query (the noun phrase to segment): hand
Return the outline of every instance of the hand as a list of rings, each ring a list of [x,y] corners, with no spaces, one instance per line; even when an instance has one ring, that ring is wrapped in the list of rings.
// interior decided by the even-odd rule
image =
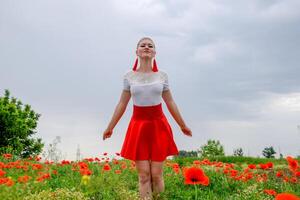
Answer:
[[[113,132],[113,130],[106,129],[103,134],[103,140],[104,140],[111,137],[111,136]]]
[[[192,131],[186,126],[182,127],[181,126],[181,131],[186,135],[192,137]]]

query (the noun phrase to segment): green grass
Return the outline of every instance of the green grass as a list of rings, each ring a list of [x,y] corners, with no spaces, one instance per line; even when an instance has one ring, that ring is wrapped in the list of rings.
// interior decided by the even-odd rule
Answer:
[[[0,199],[11,199],[15,200],[22,199],[103,199],[111,200],[113,199],[130,200],[138,199],[138,178],[136,170],[130,168],[130,162],[126,160],[127,168],[123,170],[121,174],[116,174],[115,171],[121,169],[120,161],[116,164],[110,163],[111,167],[111,171],[103,171],[104,162],[92,162],[88,163],[88,168],[93,172],[87,184],[83,184],[81,175],[79,171],[73,170],[76,163],[67,165],[53,164],[42,164],[43,168],[39,170],[33,170],[30,164],[38,162],[25,160],[20,160],[19,164],[15,164],[10,168],[2,167],[16,160],[7,160],[0,158],[0,169],[6,172],[1,178],[9,177],[14,183],[11,187],[4,184],[0,184]],[[256,169],[252,172],[258,176],[265,174],[269,178],[265,181],[259,182],[255,178],[251,179],[246,182],[235,180],[222,172],[224,168],[219,168],[218,172],[216,171],[217,167],[211,166],[201,166],[210,180],[209,186],[195,185],[184,185],[184,177],[182,173],[176,174],[170,166],[165,165],[164,170],[165,190],[157,199],[163,200],[172,199],[181,200],[196,199],[203,200],[207,199],[212,200],[216,199],[221,200],[260,200],[274,199],[274,197],[268,195],[263,192],[264,189],[275,189],[278,193],[287,192],[300,196],[300,178],[297,179],[297,183],[284,182],[282,179],[276,177],[277,170],[283,170],[288,176],[292,175],[289,170],[286,160],[266,159],[262,159],[246,157],[221,157],[217,158],[210,158],[210,161],[217,161],[225,163],[235,163],[237,169],[240,175],[248,164],[256,164],[270,162],[274,162],[274,168],[267,170]],[[193,160],[202,160],[198,158],[175,158],[172,162],[178,162],[182,168],[192,166]],[[51,177],[41,182],[35,181],[40,173],[50,173]],[[18,183],[18,177],[26,175],[33,177],[26,183]],[[28,170],[19,169],[17,166],[23,166],[24,162],[28,162]],[[56,170],[58,174],[53,174],[53,170]]]

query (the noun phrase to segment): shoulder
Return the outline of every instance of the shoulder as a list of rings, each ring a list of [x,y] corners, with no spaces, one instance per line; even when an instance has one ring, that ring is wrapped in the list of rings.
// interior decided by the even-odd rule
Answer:
[[[168,73],[164,70],[159,69],[159,71],[158,71],[160,75],[164,80],[168,79]]]
[[[133,70],[128,70],[123,74],[123,78],[126,79],[130,79],[133,75]]]

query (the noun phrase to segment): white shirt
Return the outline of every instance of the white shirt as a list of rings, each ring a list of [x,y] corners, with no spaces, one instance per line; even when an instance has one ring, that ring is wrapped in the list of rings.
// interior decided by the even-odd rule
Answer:
[[[137,106],[151,106],[160,104],[162,100],[162,92],[168,90],[169,90],[168,77],[166,72],[160,70],[157,72],[144,73],[131,70],[126,73],[125,73],[123,81],[124,85],[123,89],[131,92],[131,95],[133,100],[133,104]]]

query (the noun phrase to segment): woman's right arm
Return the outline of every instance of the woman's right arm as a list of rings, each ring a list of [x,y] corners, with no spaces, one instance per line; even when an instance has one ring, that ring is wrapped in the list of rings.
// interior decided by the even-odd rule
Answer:
[[[124,90],[123,91],[120,98],[119,102],[116,107],[114,111],[113,115],[109,124],[103,134],[103,140],[105,140],[107,138],[111,137],[113,130],[116,125],[122,116],[125,111],[129,101],[131,97],[131,95],[130,91]]]

